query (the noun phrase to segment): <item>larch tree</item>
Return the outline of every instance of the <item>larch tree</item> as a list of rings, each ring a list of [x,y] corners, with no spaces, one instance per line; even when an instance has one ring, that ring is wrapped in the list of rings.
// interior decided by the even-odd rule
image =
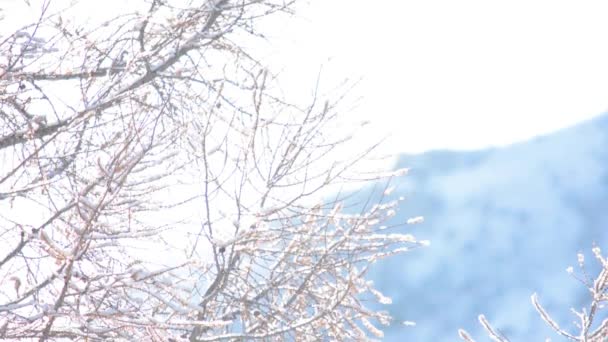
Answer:
[[[356,164],[366,159],[372,148],[353,153],[347,148],[354,137],[339,128],[340,98],[314,92],[305,106],[288,102],[277,82],[277,71],[256,55],[256,44],[266,38],[260,28],[272,27],[267,18],[291,16],[293,2],[286,0],[152,0],[119,2],[30,0],[21,2],[37,19],[23,23],[23,12],[3,7],[0,37],[0,339],[105,341],[110,340],[179,341],[251,340],[350,340],[383,335],[379,327],[391,322],[388,313],[370,309],[366,302],[390,303],[365,276],[374,261],[426,244],[403,231],[404,225],[386,227],[383,222],[394,215],[400,201],[387,199],[392,178],[404,175],[406,170],[383,173],[356,173]],[[341,185],[373,180],[377,191],[363,202],[343,209],[348,191],[339,192]],[[104,11],[83,17],[93,6]],[[8,31],[10,20],[21,25]]]

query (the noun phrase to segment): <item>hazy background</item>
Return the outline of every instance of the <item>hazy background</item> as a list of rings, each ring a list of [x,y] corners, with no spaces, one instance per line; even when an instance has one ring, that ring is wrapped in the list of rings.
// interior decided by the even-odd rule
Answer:
[[[608,243],[608,114],[549,135],[504,147],[461,152],[442,150],[415,155],[402,154],[397,165],[413,167],[410,174],[393,195],[407,198],[394,222],[401,223],[411,216],[422,215],[427,219],[423,224],[407,228],[419,238],[431,240],[430,247],[384,261],[374,269],[372,276],[379,288],[394,299],[393,305],[386,307],[398,321],[411,320],[418,322],[416,327],[395,324],[387,335],[389,341],[456,341],[458,328],[465,328],[481,341],[488,340],[477,321],[477,316],[482,313],[512,341],[544,341],[547,336],[554,341],[566,340],[550,330],[535,311],[530,300],[532,293],[537,292],[541,302],[559,324],[574,334],[578,331],[572,323],[576,318],[569,308],[582,309],[590,304],[589,291],[565,271],[568,266],[573,266],[576,275],[583,276],[577,264],[577,252],[586,254],[586,268],[593,277],[597,274],[598,264],[590,252],[594,244],[606,251]],[[607,318],[605,312],[595,318],[597,323]]]
[[[577,269],[576,252],[585,252],[590,269],[596,266],[589,252],[593,245],[608,246],[608,116],[603,114],[608,107],[608,24],[604,14],[608,12],[608,3],[601,1],[425,1],[372,2],[336,0],[300,3],[298,18],[283,25],[269,54],[284,66],[282,80],[285,89],[311,89],[322,65],[322,80],[330,86],[345,78],[360,81],[353,92],[362,97],[354,110],[346,114],[346,120],[372,119],[368,133],[361,138],[361,144],[391,133],[383,151],[397,155],[394,167],[412,167],[411,174],[393,195],[408,198],[395,222],[417,215],[426,216],[425,224],[411,228],[418,238],[431,240],[431,246],[379,264],[372,275],[377,285],[395,300],[388,308],[398,321],[417,321],[417,327],[394,325],[387,334],[387,341],[456,341],[458,327],[464,327],[480,341],[488,340],[477,322],[477,315],[483,313],[512,341],[564,340],[547,328],[529,303],[531,294],[538,291],[541,302],[562,327],[574,328],[570,307],[580,309],[589,302],[585,288],[565,272],[569,265]]]

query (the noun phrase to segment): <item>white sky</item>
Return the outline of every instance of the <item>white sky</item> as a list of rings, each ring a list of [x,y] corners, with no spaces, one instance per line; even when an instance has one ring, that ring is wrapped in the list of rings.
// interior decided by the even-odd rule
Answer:
[[[367,118],[373,123],[365,137],[371,137],[374,141],[387,134],[393,134],[384,147],[387,152],[419,152],[436,148],[469,149],[508,144],[562,128],[603,113],[608,107],[608,20],[604,17],[608,10],[608,1],[522,0],[499,1],[493,0],[408,0],[379,2],[344,0],[300,0],[296,17],[282,23],[273,22],[265,29],[272,44],[267,53],[275,60],[274,64],[283,65],[282,84],[288,95],[310,93],[322,64],[322,85],[329,88],[338,84],[345,78],[362,80],[352,93],[353,97],[364,96],[355,110],[344,113],[346,120],[359,121]],[[5,10],[22,2],[1,0]],[[20,19],[6,17],[3,24]]]
[[[327,1],[309,0],[310,5],[299,5],[298,16],[302,17],[284,24],[278,34],[272,37],[283,39],[275,48],[284,50],[275,57],[285,61],[284,89],[295,89],[298,85],[311,86],[322,62],[324,83],[337,84],[341,78],[364,78],[355,92],[365,96],[352,116],[372,119],[377,137],[388,132],[394,133],[387,147],[391,152],[419,152],[436,148],[469,149],[512,143],[565,127],[600,114],[608,108],[608,1],[519,0],[501,1],[485,0],[363,1],[335,0]]]

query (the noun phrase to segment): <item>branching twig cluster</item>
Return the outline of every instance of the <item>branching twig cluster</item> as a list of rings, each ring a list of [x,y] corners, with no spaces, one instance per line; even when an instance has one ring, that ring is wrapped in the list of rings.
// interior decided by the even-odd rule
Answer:
[[[364,277],[374,261],[424,244],[408,234],[386,232],[381,224],[394,214],[399,202],[384,199],[357,204],[360,210],[343,209],[345,195],[329,196],[326,190],[353,178],[353,166],[371,151],[345,156],[339,147],[349,143],[349,135],[336,129],[338,105],[316,92],[305,108],[283,102],[271,69],[251,55],[240,42],[260,39],[256,23],[270,16],[290,14],[292,2],[281,0],[153,0],[142,1],[123,13],[113,12],[98,20],[78,19],[79,6],[92,5],[91,1],[72,2],[74,7],[60,8],[65,2],[24,2],[40,13],[38,20],[0,37],[0,339],[58,340],[63,339],[89,340],[202,341],[244,339],[348,340],[383,334],[376,324],[388,324],[390,316],[366,308],[365,299],[389,303]],[[371,180],[394,179],[401,173],[365,176]]]
[[[572,309],[572,311],[578,319],[575,323],[577,329],[577,333],[572,333],[561,327],[551,316],[540,303],[538,296],[535,292],[531,297],[531,302],[540,316],[556,333],[565,338],[572,341],[589,342],[602,342],[608,340],[608,319],[605,319],[598,323],[596,319],[599,313],[605,306],[608,301],[608,260],[602,256],[601,251],[599,247],[593,247],[593,253],[601,268],[597,276],[593,277],[585,270],[584,257],[582,253],[578,255],[578,262],[583,275],[582,277],[575,276],[588,290],[591,298],[591,302],[589,306],[579,311]],[[479,315],[479,320],[491,339],[498,342],[505,342],[509,340],[493,328],[483,315]],[[473,338],[465,331],[461,329],[459,332],[461,339],[467,342],[474,342]],[[567,270],[569,274],[574,274],[574,269],[570,266]]]

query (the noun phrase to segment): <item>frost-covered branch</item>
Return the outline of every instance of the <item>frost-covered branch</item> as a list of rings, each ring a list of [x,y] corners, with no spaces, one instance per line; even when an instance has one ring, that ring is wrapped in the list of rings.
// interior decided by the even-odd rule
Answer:
[[[531,297],[532,304],[544,322],[550,326],[557,334],[571,341],[592,342],[604,342],[608,337],[608,319],[604,319],[601,323],[594,322],[600,310],[605,309],[605,304],[608,300],[608,261],[603,256],[599,247],[594,247],[592,251],[601,268],[597,276],[591,277],[587,272],[585,268],[585,259],[583,254],[579,253],[578,258],[578,262],[583,274],[582,278],[575,276],[576,279],[586,286],[590,294],[591,302],[588,308],[584,308],[581,312],[571,309],[579,321],[575,323],[578,328],[577,333],[572,333],[561,327],[551,316],[541,304],[537,294],[535,292]],[[505,337],[498,333],[490,324],[482,314],[479,318],[482,325],[491,338],[496,341],[508,341]],[[461,339],[467,342],[474,341],[470,335],[462,329],[458,331]],[[574,274],[573,266],[567,268],[568,273]]]
[[[89,1],[66,3],[29,1],[31,11],[38,6],[38,18],[0,37],[0,252],[0,338],[44,340],[179,340],[203,341],[237,339],[351,340],[383,335],[379,327],[391,321],[387,313],[366,308],[366,299],[386,304],[392,302],[365,278],[370,266],[378,260],[428,244],[407,233],[408,225],[422,221],[419,217],[389,229],[382,224],[394,216],[402,202],[387,199],[387,193],[370,195],[353,204],[351,183],[358,178],[389,185],[398,181],[407,171],[358,174],[356,168],[375,148],[350,152],[351,133],[341,129],[339,101],[317,88],[304,104],[287,103],[272,66],[257,59],[249,47],[265,42],[266,19],[291,15],[292,2],[279,0],[248,1],[202,0],[187,2],[155,0],[123,3],[125,9],[82,19],[83,8],[95,4]]]

